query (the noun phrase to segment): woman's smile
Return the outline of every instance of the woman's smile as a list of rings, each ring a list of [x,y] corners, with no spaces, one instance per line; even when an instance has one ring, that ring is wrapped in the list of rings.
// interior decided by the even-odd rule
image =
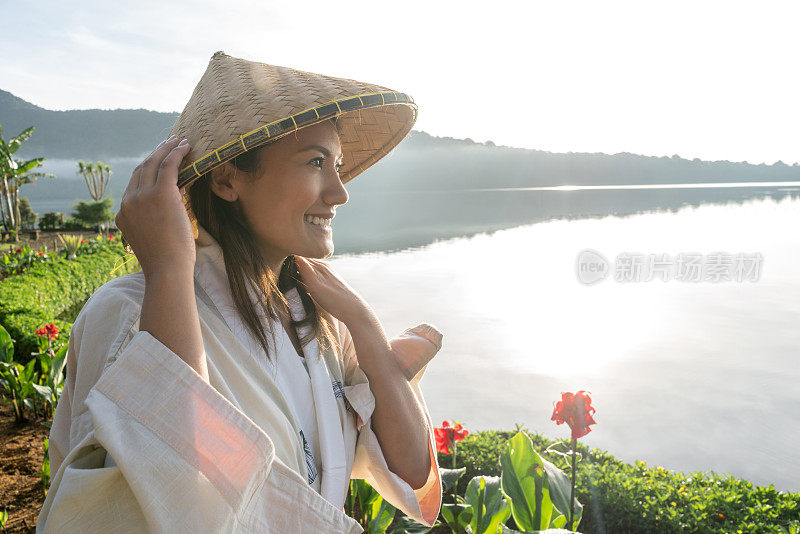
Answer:
[[[315,231],[321,232],[324,234],[331,234],[332,230],[330,225],[331,221],[330,219],[321,219],[321,218],[305,216],[304,219],[304,223],[314,228]]]

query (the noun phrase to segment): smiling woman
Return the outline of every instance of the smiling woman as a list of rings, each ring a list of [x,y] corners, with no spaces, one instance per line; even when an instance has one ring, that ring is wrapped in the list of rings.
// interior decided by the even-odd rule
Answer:
[[[335,118],[302,129],[275,142],[250,150],[208,173],[206,178],[190,186],[188,204],[199,225],[207,230],[219,243],[224,253],[234,301],[248,328],[269,356],[265,328],[249,295],[248,285],[252,283],[265,289],[259,302],[270,305],[263,307],[267,313],[281,308],[280,295],[295,286],[301,298],[308,303],[309,314],[297,324],[288,318],[293,330],[307,324],[311,326],[310,335],[315,338],[322,334],[330,341],[328,325],[321,321],[306,290],[297,284],[298,276],[295,254],[308,257],[324,258],[332,255],[334,246],[329,221],[333,218],[336,206],[345,203],[349,197],[337,174],[341,165],[341,148]],[[258,283],[264,273],[276,276],[265,283]],[[323,227],[319,220],[310,217],[329,219]],[[287,320],[288,313],[281,318]]]
[[[52,424],[50,447],[52,482],[36,527],[40,532],[96,532],[149,530],[159,532],[362,532],[362,527],[343,510],[351,478],[363,478],[388,501],[419,522],[432,526],[441,508],[442,486],[436,462],[434,428],[419,385],[427,365],[442,346],[442,333],[424,322],[389,340],[370,305],[322,260],[333,254],[332,217],[349,196],[343,185],[389,152],[411,130],[417,109],[409,97],[382,87],[243,60],[217,52],[173,129],[173,137],[162,142],[134,171],[116,219],[143,270],[108,283],[93,294],[77,318],[69,342],[66,385]]]

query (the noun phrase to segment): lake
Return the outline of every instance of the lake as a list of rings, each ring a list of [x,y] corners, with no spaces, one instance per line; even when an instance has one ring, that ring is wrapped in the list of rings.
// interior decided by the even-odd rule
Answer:
[[[697,470],[727,473],[782,490],[800,491],[800,401],[800,245],[795,233],[800,224],[800,183],[672,184],[668,186],[404,191],[365,190],[356,179],[349,187],[350,201],[339,208],[332,227],[337,251],[330,263],[374,307],[390,337],[420,322],[430,322],[444,333],[444,346],[428,368],[422,386],[434,424],[458,418],[469,430],[513,429],[516,422],[555,439],[568,439],[568,429],[549,420],[562,391],[591,391],[597,424],[581,441],[587,446],[601,448],[628,462],[638,460],[687,473]],[[713,270],[715,258],[734,259],[737,254],[760,255],[756,276],[742,281],[711,281],[657,277],[649,281],[617,281],[616,272],[591,285],[578,277],[577,259],[587,249],[606,258],[610,271],[627,258],[654,254],[671,261],[686,255],[700,256]],[[78,198],[87,198],[82,180],[59,179],[23,189],[37,211],[66,210]],[[117,204],[128,179],[111,181]],[[114,169],[139,163],[133,159],[114,162]]]
[[[795,233],[800,224],[800,200],[794,195],[781,199],[765,198],[625,216],[539,222],[508,229],[439,241],[410,251],[335,256],[331,265],[373,305],[390,337],[419,322],[430,322],[444,333],[443,348],[429,366],[421,385],[434,423],[458,418],[470,431],[486,429],[513,429],[516,422],[556,439],[568,439],[568,429],[549,420],[562,391],[590,390],[598,424],[581,440],[586,446],[603,448],[629,463],[638,459],[685,473],[697,470],[732,474],[760,485],[774,484],[779,490],[800,491],[800,386],[800,245]],[[579,282],[575,265],[579,252],[590,247],[611,259],[622,253],[670,254],[760,253],[763,258],[758,281],[700,282],[655,279],[648,282],[616,282],[612,277],[590,286]]]

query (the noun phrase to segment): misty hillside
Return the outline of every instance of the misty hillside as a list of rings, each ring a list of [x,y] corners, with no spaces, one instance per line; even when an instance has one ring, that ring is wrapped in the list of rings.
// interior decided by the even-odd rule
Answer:
[[[421,131],[412,131],[393,153],[374,166],[356,186],[363,190],[407,190],[579,185],[768,181],[800,181],[800,165],[789,166],[779,162],[773,165],[753,165],[739,162],[688,160],[678,157],[653,157],[624,153],[610,155],[598,153],[557,153],[484,144],[447,137],[435,137]],[[42,156],[48,158],[95,160],[116,157],[137,157],[150,152],[168,133],[178,114],[143,110],[84,110],[52,111],[34,105],[8,92],[0,90],[0,122],[4,139],[17,134],[29,126],[36,126],[36,130],[20,151],[22,157]]]

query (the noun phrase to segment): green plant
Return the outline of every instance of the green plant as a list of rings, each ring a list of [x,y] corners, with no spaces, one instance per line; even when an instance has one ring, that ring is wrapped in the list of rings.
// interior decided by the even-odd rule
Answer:
[[[109,222],[113,220],[114,214],[112,211],[113,202],[111,198],[104,199],[88,203],[84,201],[80,201],[72,207],[75,210],[71,216],[87,227],[95,227],[100,226],[102,231]]]
[[[78,169],[77,173],[83,177],[86,182],[90,195],[95,202],[100,201],[105,194],[107,186],[110,180],[110,175],[112,174],[111,167],[101,161],[94,163],[90,162],[78,161]]]
[[[64,378],[63,374],[66,362],[67,345],[63,345],[57,350],[49,348],[34,355],[39,359],[41,371],[39,375],[38,383],[34,383],[33,387],[38,396],[43,400],[45,408],[45,417],[52,417],[55,413],[55,411],[63,390],[63,384]]]
[[[29,244],[18,248],[13,252],[3,254],[0,260],[0,272],[4,276],[10,276],[20,274],[29,267],[37,263],[46,262],[49,258],[46,246],[41,247],[39,251],[33,251]]]
[[[88,297],[104,283],[115,278],[138,270],[139,266],[134,257],[125,253],[120,243],[115,241],[102,250],[90,255],[78,255],[75,260],[68,261],[63,258],[54,258],[47,262],[31,266],[26,272],[0,281],[0,322],[17,341],[17,353],[20,358],[27,358],[39,348],[35,332],[42,324],[55,323],[61,333],[60,341],[67,342],[72,322]]]
[[[14,349],[11,337],[4,327],[0,326],[0,364],[0,385],[7,390],[10,396],[10,403],[13,408],[15,421],[18,425],[25,421],[23,406],[35,411],[35,407],[30,397],[35,391],[34,385],[38,378],[35,368],[36,360],[31,360],[25,365],[14,361]]]
[[[46,212],[41,218],[39,222],[39,226],[42,231],[46,231],[63,230],[65,223],[65,215],[60,212]]]
[[[77,253],[80,254],[94,254],[100,250],[104,250],[114,241],[114,235],[109,235],[105,240],[102,235],[98,235],[96,238],[88,240],[81,240]]]
[[[91,229],[93,227],[89,224],[86,224],[80,220],[72,217],[67,217],[64,223],[64,230],[70,231]]]
[[[383,534],[391,524],[395,516],[396,508],[390,504],[373,488],[365,481],[361,479],[351,479],[349,490],[345,505],[349,515],[355,518],[356,504],[361,515],[357,518],[367,534]]]
[[[35,128],[31,126],[16,136],[5,141],[0,134],[0,183],[0,217],[5,228],[10,231],[15,231],[12,237],[15,242],[21,225],[19,189],[24,185],[36,182],[38,177],[55,177],[52,173],[30,172],[46,161],[42,156],[25,161],[16,159],[14,155],[20,147],[22,143],[30,138]]]
[[[38,214],[33,212],[29,199],[26,197],[19,197],[19,206],[20,224],[22,229],[30,231],[34,229],[38,219]]]
[[[75,259],[77,257],[77,253],[83,240],[83,234],[77,235],[68,235],[58,234],[58,237],[64,248],[65,256],[67,260]]]
[[[49,447],[49,439],[45,438],[43,442],[44,454],[43,462],[40,471],[40,478],[44,495],[46,497],[50,484],[50,470]]]
[[[464,498],[458,497],[460,503],[470,506],[472,512],[469,522],[470,531],[475,534],[496,534],[503,523],[511,516],[511,509],[509,503],[501,491],[500,477],[492,477],[480,476],[472,479],[468,484]]]
[[[564,528],[568,521],[571,482],[564,473],[553,464],[540,456],[534,448],[530,437],[525,433],[520,431],[506,443],[500,454],[500,461],[502,468],[501,485],[503,493],[510,501],[512,514],[517,527],[525,531],[533,531],[550,528]],[[582,507],[580,502],[574,501],[578,511],[576,518],[568,528],[576,531],[581,519]]]

